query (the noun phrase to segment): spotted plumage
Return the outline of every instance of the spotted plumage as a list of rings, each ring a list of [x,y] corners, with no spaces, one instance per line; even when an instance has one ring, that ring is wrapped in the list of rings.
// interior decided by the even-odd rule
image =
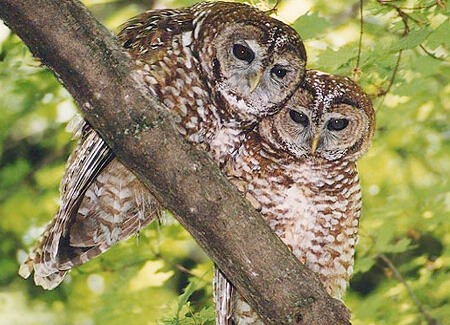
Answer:
[[[335,76],[314,71],[308,71],[304,83],[280,112],[261,121],[257,127],[247,135],[238,151],[227,163],[224,169],[227,176],[261,214],[274,231],[300,260],[318,274],[327,291],[336,298],[342,298],[353,270],[354,248],[356,243],[361,206],[361,195],[356,162],[366,151],[373,135],[375,122],[374,111],[369,99],[356,84],[346,77]],[[261,320],[245,301],[232,287],[220,272],[215,271],[215,293],[217,324],[222,325],[262,324]]]
[[[303,79],[306,56],[302,41],[293,29],[246,4],[219,2],[208,2],[177,10],[162,10],[146,12],[127,22],[118,36],[118,40],[128,52],[135,63],[137,74],[146,85],[149,92],[160,100],[171,114],[177,130],[186,137],[188,141],[209,152],[214,160],[222,166],[239,146],[246,132],[261,119],[278,111]],[[99,136],[83,121],[79,126],[81,142],[69,159],[61,187],[61,207],[35,248],[21,267],[20,274],[26,278],[34,271],[35,282],[47,289],[52,289],[60,283],[68,270],[87,261],[103,252],[116,243],[136,232],[156,217],[161,208],[157,201],[147,192],[133,174],[121,164]]]

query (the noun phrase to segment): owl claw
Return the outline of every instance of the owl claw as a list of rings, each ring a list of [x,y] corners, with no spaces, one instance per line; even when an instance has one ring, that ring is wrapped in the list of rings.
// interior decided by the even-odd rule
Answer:
[[[262,207],[260,203],[249,193],[247,193],[245,197],[248,202],[249,200],[249,202],[257,211],[261,211]]]

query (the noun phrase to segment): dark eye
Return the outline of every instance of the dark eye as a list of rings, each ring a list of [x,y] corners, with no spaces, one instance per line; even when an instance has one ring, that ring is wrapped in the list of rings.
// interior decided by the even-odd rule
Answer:
[[[328,130],[333,131],[340,131],[347,127],[349,123],[350,122],[346,119],[330,119],[327,125]]]
[[[293,121],[302,125],[305,127],[308,126],[309,122],[309,121],[308,117],[304,114],[296,111],[294,110],[290,110],[289,115],[290,113],[290,116]]]
[[[248,47],[241,44],[234,44],[233,47],[233,52],[234,56],[240,60],[247,61],[245,62],[250,63],[254,60],[255,56],[254,52]]]
[[[285,77],[288,71],[288,70],[278,65],[275,65],[271,70],[271,74],[276,76],[277,78],[282,79]]]

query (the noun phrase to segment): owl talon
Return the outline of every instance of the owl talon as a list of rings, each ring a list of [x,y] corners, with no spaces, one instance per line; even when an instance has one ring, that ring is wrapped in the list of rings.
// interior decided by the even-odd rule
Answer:
[[[253,207],[255,209],[258,211],[261,211],[262,207],[260,203],[249,193],[248,192],[245,196],[245,199],[250,202],[250,203]]]
[[[228,181],[235,186],[240,193],[247,193],[247,182],[243,180],[233,178],[229,178]]]

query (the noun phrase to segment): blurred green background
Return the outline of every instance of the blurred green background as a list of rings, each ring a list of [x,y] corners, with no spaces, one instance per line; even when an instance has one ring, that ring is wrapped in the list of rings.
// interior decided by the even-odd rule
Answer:
[[[450,167],[450,82],[450,8],[444,1],[364,1],[362,45],[360,47],[360,1],[336,0],[283,0],[279,5],[278,17],[294,26],[303,38],[308,52],[308,67],[349,76],[357,80],[371,96],[377,111],[377,130],[372,148],[359,165],[363,190],[363,213],[354,275],[345,302],[353,310],[353,324],[430,324],[435,321],[450,325],[450,225],[449,221],[450,201],[449,183]],[[211,295],[212,263],[174,219],[169,216],[163,225],[153,224],[136,236],[118,245],[100,257],[73,271],[56,290],[45,291],[17,275],[18,266],[58,208],[58,188],[65,162],[74,143],[64,127],[77,110],[70,96],[47,69],[40,65],[16,36],[0,24],[0,325],[50,324],[215,324]],[[112,31],[129,18],[146,9],[187,6],[197,1],[177,0],[165,1],[84,0],[84,4]],[[275,2],[253,1],[269,9]]]

